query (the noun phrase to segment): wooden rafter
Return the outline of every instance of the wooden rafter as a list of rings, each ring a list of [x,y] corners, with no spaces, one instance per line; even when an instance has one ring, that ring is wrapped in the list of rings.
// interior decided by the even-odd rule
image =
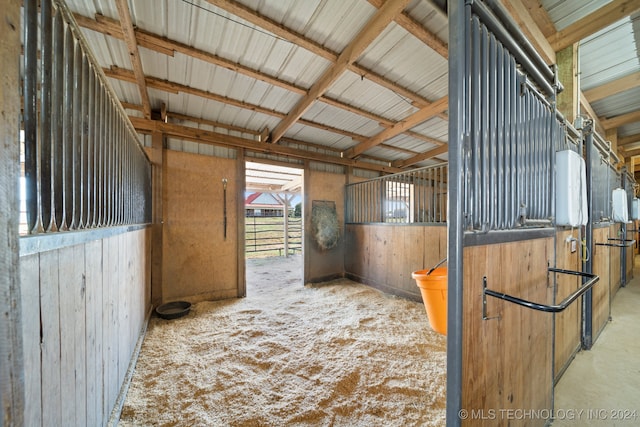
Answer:
[[[271,143],[277,143],[289,128],[298,121],[305,112],[314,104],[346,70],[348,66],[356,61],[364,51],[398,14],[400,14],[410,0],[387,0],[385,3],[369,21],[365,27],[347,46],[339,56],[334,64],[326,70],[323,74],[309,90],[306,96],[302,98],[288,114],[286,118],[280,122],[272,132],[271,137]]]
[[[624,114],[603,120],[601,121],[602,125],[606,130],[611,129],[619,127],[623,125],[631,123],[640,121],[640,110],[635,111]]]
[[[623,137],[619,137],[618,140],[618,147],[623,147],[627,145],[640,142],[640,134],[633,134],[635,135],[631,135]]]
[[[448,152],[448,145],[442,145],[444,146],[437,147],[424,153],[418,154],[410,158],[404,160],[400,160],[392,162],[392,166],[402,168],[424,161],[445,153]]]
[[[448,95],[434,102],[430,105],[421,109],[404,120],[397,123],[390,128],[386,129],[373,137],[345,151],[344,156],[350,158],[355,158],[367,150],[387,140],[408,130],[425,121],[448,108]]]
[[[355,160],[342,158],[338,156],[327,155],[305,150],[292,148],[282,145],[278,145],[222,134],[215,132],[169,123],[134,117],[129,117],[136,131],[147,134],[155,132],[161,132],[165,135],[200,143],[246,149],[251,151],[285,156],[294,158],[315,160],[320,162],[350,166],[361,169],[373,170],[388,173],[394,173],[402,170],[388,166]]]
[[[597,87],[584,91],[584,95],[590,102],[594,102],[612,95],[640,86],[640,72],[636,72]]]
[[[549,37],[548,40],[555,51],[558,51],[569,46],[635,12],[640,10],[640,1],[636,0],[614,0],[590,14]]]
[[[423,27],[420,23],[414,20],[408,13],[404,12],[399,14],[395,20],[397,24],[401,26],[418,39],[431,48],[445,59],[448,58],[448,47],[446,43],[435,34]],[[370,4],[379,9],[383,4],[383,0],[368,0]]]
[[[128,0],[116,0],[116,4],[121,24],[122,33],[127,46],[134,72],[135,78],[140,94],[144,111],[145,118],[151,118],[151,107],[143,69],[133,25],[128,5]]]
[[[176,52],[210,63],[281,88],[303,95],[307,93],[306,89],[256,70],[249,68],[207,52],[136,28],[135,33],[140,46],[171,56]],[[428,105],[429,101],[414,93],[356,64],[352,64],[352,70],[374,82],[412,100],[416,106]],[[121,39],[123,38],[119,22],[101,15],[96,15],[96,20],[75,14],[74,16],[79,25],[85,28]],[[343,109],[379,122],[384,126],[391,126],[394,122],[370,112],[323,95],[318,100],[339,108]]]
[[[556,52],[548,42],[545,36],[542,32],[533,18],[530,14],[528,9],[521,0],[500,0],[532,44],[548,64],[552,64],[556,63]]]
[[[546,38],[552,35],[557,31],[545,8],[543,6],[540,0],[521,0],[523,4],[527,10],[529,14],[536,24],[544,36]]]

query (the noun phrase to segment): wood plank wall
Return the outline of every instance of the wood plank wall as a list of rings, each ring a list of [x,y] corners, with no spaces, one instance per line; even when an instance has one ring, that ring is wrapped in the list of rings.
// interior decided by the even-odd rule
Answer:
[[[553,316],[548,313],[538,312],[490,297],[487,301],[488,317],[500,316],[499,319],[482,320],[483,302],[482,295],[483,277],[487,276],[488,288],[538,302],[549,304],[553,301],[553,280],[548,280],[547,269],[549,264],[553,265],[554,251],[554,238],[543,238],[514,242],[464,248],[463,297],[463,367],[462,408],[487,415],[486,419],[471,416],[461,424],[468,426],[544,426],[546,419],[508,419],[501,410],[526,408],[533,410],[552,409],[552,326]],[[495,411],[495,418],[489,419],[490,410]]]
[[[612,277],[620,278],[619,267],[619,249],[596,245],[596,243],[607,243],[612,227],[593,228],[593,238],[594,246],[591,255],[593,263],[593,273],[600,277],[599,282],[593,287],[592,294],[592,320],[593,342],[606,325],[608,321],[610,312],[610,300]],[[617,264],[614,257],[618,253],[617,260]],[[618,272],[616,276],[614,270]]]
[[[238,177],[238,160],[166,150],[163,165],[163,229],[162,298],[163,302],[179,300],[194,302],[238,297],[244,293],[244,271],[240,271],[238,259],[238,224],[237,200],[245,192],[238,187],[244,182],[244,177]],[[227,179],[227,217],[226,240],[224,237],[223,178]]]
[[[26,426],[102,426],[106,424],[116,401],[150,305],[150,229],[143,229],[105,239],[21,257],[20,261],[22,296],[24,311],[23,334],[25,354]]]
[[[419,289],[410,274],[414,271],[429,268],[447,255],[447,231],[446,226],[433,226],[377,224],[348,224],[346,228],[345,268],[347,277],[362,283],[367,284],[388,293],[398,295],[418,301],[422,301]]]
[[[557,381],[580,348],[581,344],[581,333],[582,311],[580,300],[562,312],[554,314],[555,343],[554,348],[554,380]],[[563,269],[575,271],[581,271],[581,248],[578,231],[565,230],[557,232],[556,243],[556,267]],[[578,277],[566,275],[556,275],[556,287],[555,302],[558,303],[568,296],[581,285],[581,281]],[[575,243],[575,252],[571,251],[572,243],[566,240],[572,237],[578,240]]]
[[[610,298],[613,299],[621,285],[621,280],[622,276],[621,272],[622,248],[612,247],[609,250],[610,262],[609,266],[610,282]],[[610,226],[609,233],[609,237],[619,239],[621,238],[620,231],[620,224],[614,224]],[[614,243],[620,243],[619,241]]]

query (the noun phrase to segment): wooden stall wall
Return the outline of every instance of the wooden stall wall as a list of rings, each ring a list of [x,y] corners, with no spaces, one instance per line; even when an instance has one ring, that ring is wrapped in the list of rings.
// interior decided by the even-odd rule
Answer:
[[[26,426],[96,426],[105,425],[115,404],[150,307],[150,233],[148,228],[103,239],[24,256],[20,260],[22,299],[24,313],[23,332],[25,354]]]
[[[420,292],[411,276],[413,271],[429,268],[447,255],[447,235],[446,226],[397,225],[387,224],[350,224],[346,226],[345,241],[345,265],[346,275],[353,280],[372,286],[385,292],[409,298],[421,302]]]
[[[304,283],[322,281],[344,276],[344,206],[346,175],[327,172],[317,171],[306,167],[304,175]],[[340,236],[337,246],[332,249],[326,250],[321,250],[311,232],[312,228],[311,219],[313,200],[335,202]]]
[[[610,261],[609,267],[610,281],[610,297],[612,300],[621,286],[622,272],[621,268],[622,254],[622,249],[617,247],[610,247],[609,251]],[[621,239],[620,224],[612,224],[609,229],[609,238]],[[613,242],[617,244],[621,242]]]
[[[553,265],[554,251],[554,238],[541,238],[531,240],[480,246],[464,247],[463,346],[462,362],[463,366],[462,408],[476,415],[463,420],[462,426],[544,426],[546,419],[509,419],[502,410],[517,409],[543,410],[552,408],[552,318],[551,314],[532,310],[490,297],[487,300],[487,314],[491,319],[483,321],[483,277],[487,277],[487,288],[549,305],[553,300],[553,284],[547,274],[548,265]]]
[[[557,381],[580,348],[581,344],[581,334],[582,312],[581,304],[575,302],[562,312],[554,314],[554,329],[555,333],[554,356],[554,380]],[[581,271],[581,247],[578,232],[569,230],[564,230],[557,233],[556,242],[556,267],[563,269],[575,271]],[[559,303],[578,288],[581,284],[581,280],[577,277],[566,275],[556,275],[555,303]]]
[[[163,251],[162,296],[163,302],[178,300],[197,301],[222,299],[243,296],[244,272],[240,271],[238,259],[238,218],[237,209],[238,197],[244,187],[244,176],[239,173],[240,160],[223,158],[166,150],[163,167]],[[223,177],[228,180],[226,193],[227,207],[226,240],[224,236]]]
[[[619,248],[612,248],[605,246],[600,246],[595,243],[607,243],[610,236],[610,227],[593,228],[593,239],[594,245],[591,256],[593,263],[593,273],[599,276],[601,280],[592,288],[592,320],[593,342],[607,324],[610,313],[610,300],[612,277],[616,277],[614,270],[618,271],[617,276],[619,281]],[[615,257],[616,253],[618,258],[617,269],[615,267]]]

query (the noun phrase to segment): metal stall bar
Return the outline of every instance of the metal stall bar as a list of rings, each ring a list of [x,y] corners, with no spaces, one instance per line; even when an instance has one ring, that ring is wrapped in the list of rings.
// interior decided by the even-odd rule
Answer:
[[[38,189],[37,132],[38,128],[37,115],[38,37],[38,0],[24,0],[24,67],[25,73],[23,83],[24,111],[23,109],[24,124],[25,164],[24,169],[26,196],[27,226],[29,233],[39,232],[42,227],[38,205]]]
[[[492,235],[485,240],[494,239],[494,231],[511,231],[530,225],[551,227],[554,205],[552,198],[557,115],[553,106],[557,85],[554,73],[538,58],[533,49],[522,48],[524,37],[496,1],[453,0],[449,2],[449,163],[447,184],[449,189],[447,213],[448,217],[448,261],[447,426],[459,426],[462,394],[462,361],[464,273],[464,241],[476,241],[475,236]],[[528,83],[528,77],[535,81],[535,86]]]
[[[89,50],[82,35],[65,3],[60,0],[46,0],[41,3],[39,11],[37,2],[30,0],[24,4],[24,69],[23,92],[25,105],[22,124],[25,132],[25,169],[27,220],[27,230],[29,234],[93,228],[119,224],[143,223],[150,221],[150,163],[141,145],[136,132],[110,87],[100,66]]]
[[[40,37],[41,78],[40,97],[40,142],[39,146],[40,154],[40,188],[38,194],[43,230],[48,230],[54,228],[53,221],[54,216],[52,206],[52,142],[51,136],[52,132],[52,119],[51,115],[52,103],[52,53],[53,49],[52,18],[52,7],[50,2],[41,2]]]
[[[487,3],[491,5],[491,10],[481,1],[476,1],[472,2],[472,7],[473,11],[493,34],[501,41],[508,50],[525,69],[532,78],[548,96],[555,96],[555,90],[553,86],[553,72],[549,77],[547,72],[542,70],[548,70],[546,63],[543,69],[535,64],[538,62],[544,62],[540,57],[539,60],[533,60],[531,56],[524,51],[518,41],[514,38],[513,34],[518,34],[518,38],[527,39],[515,25],[511,28],[505,28],[505,22],[497,18],[491,11],[497,15],[506,15],[499,3],[488,0]],[[539,56],[536,52],[533,57]]]
[[[471,11],[465,0],[449,0],[448,5],[449,27],[449,75],[448,79],[449,95],[449,126],[448,130],[449,140],[449,155],[448,182],[449,194],[447,211],[448,215],[447,232],[448,247],[447,251],[448,267],[447,332],[446,424],[450,427],[460,426],[461,422],[459,415],[462,408],[463,304],[463,239],[465,226],[464,215],[465,200],[464,195],[465,166],[464,145],[469,131],[467,125],[470,105],[467,94],[467,76],[470,72],[467,68],[467,53],[468,27]]]
[[[583,130],[586,159],[585,163],[590,166],[586,168],[587,202],[588,220],[585,229],[586,248],[591,252],[583,261],[582,269],[585,274],[593,274],[593,268],[592,250],[593,246],[593,224],[594,220],[593,212],[594,206],[593,175],[592,171],[594,148],[592,127],[592,123],[587,123],[587,125]],[[592,323],[593,311],[593,296],[590,289],[585,292],[582,301],[582,345],[583,349],[591,349],[593,342],[593,327]]]
[[[599,280],[599,276],[593,274],[568,270],[553,268],[549,268],[547,272],[580,276],[585,280],[581,286],[557,305],[552,305],[542,304],[526,300],[503,293],[487,289],[487,281],[485,276],[483,286],[483,319],[487,320],[486,309],[486,295],[503,300],[535,310],[540,311],[554,313],[560,312],[564,310],[578,298],[591,289]]]
[[[65,27],[61,13],[56,8],[53,23],[53,54],[56,59],[53,65],[52,76],[53,83],[52,92],[51,110],[52,126],[51,130],[52,152],[52,195],[51,199],[52,213],[52,220],[48,231],[53,232],[60,230],[63,222],[63,209],[64,205],[63,192],[63,139],[65,124],[64,110],[65,106],[64,89],[65,91]]]

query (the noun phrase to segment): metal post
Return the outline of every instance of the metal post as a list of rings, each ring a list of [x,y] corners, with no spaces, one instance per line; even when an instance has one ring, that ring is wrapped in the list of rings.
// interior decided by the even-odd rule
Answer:
[[[621,274],[621,287],[626,287],[626,246],[621,246],[621,260],[620,264]],[[622,187],[628,195],[627,181],[626,174],[626,167],[623,167],[621,171],[621,183]],[[626,240],[626,223],[620,223],[620,239]]]
[[[586,158],[587,201],[588,209],[588,221],[585,230],[585,234],[587,253],[587,259],[583,259],[583,272],[588,273],[593,273],[593,208],[593,192],[592,165],[593,159],[592,152],[594,148],[593,143],[593,133],[592,124],[588,123],[583,130]],[[588,290],[583,296],[582,301],[582,347],[587,350],[591,349],[593,342],[592,317],[592,290]]]
[[[448,278],[447,351],[447,391],[446,422],[449,427],[459,426],[461,422],[459,415],[462,405],[463,303],[463,194],[464,157],[463,149],[466,132],[465,123],[465,106],[468,101],[466,91],[466,64],[467,24],[470,11],[464,0],[451,0],[448,2],[449,12],[449,157],[448,179],[449,191],[447,215],[448,251]]]

